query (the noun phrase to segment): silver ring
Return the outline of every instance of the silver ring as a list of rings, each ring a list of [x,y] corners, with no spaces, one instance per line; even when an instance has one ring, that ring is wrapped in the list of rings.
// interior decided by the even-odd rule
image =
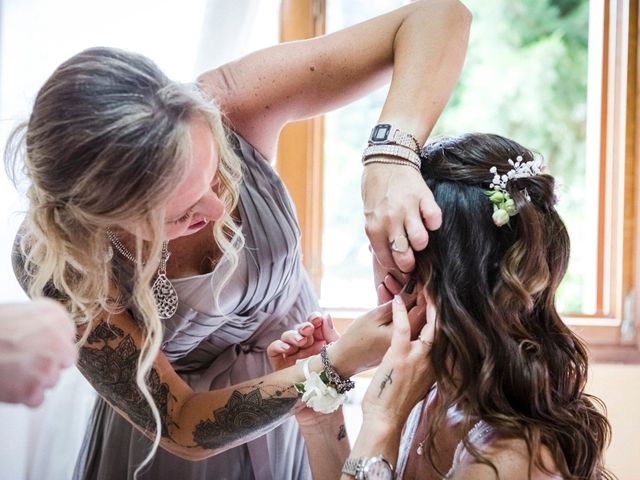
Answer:
[[[426,346],[430,348],[432,346],[432,342],[428,341],[424,339],[420,336],[418,336],[418,340]]]
[[[403,253],[407,251],[409,247],[409,243],[407,237],[404,235],[399,235],[390,243],[390,247],[393,252]]]

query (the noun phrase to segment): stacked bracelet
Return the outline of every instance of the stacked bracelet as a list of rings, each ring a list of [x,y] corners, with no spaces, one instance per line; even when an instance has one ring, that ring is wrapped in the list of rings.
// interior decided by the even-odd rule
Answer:
[[[347,378],[346,379],[340,376],[330,362],[327,351],[328,346],[326,345],[322,347],[322,348],[320,353],[324,370],[324,372],[328,378],[331,384],[335,385],[336,390],[341,394],[347,392],[355,387],[355,383],[351,379]]]
[[[382,163],[391,164],[408,165],[420,171],[421,163],[420,157],[413,151],[401,146],[393,145],[373,145],[366,148],[363,153],[362,161],[365,166],[372,163]],[[389,156],[394,158],[378,158],[381,155]],[[369,158],[375,156],[376,158]]]
[[[399,165],[407,165],[419,171],[421,167],[420,148],[420,144],[414,136],[398,129],[389,124],[378,124],[373,129],[370,136],[367,148],[363,151],[362,161],[365,166],[373,163],[377,163]]]

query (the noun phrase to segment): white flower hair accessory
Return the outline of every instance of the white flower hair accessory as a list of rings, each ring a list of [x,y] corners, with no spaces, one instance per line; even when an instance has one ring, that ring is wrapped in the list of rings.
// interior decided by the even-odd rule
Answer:
[[[510,218],[518,213],[515,203],[507,191],[507,183],[512,180],[520,178],[526,178],[544,173],[544,166],[541,160],[536,159],[523,163],[523,157],[518,155],[515,162],[510,157],[507,162],[513,167],[505,174],[499,175],[496,165],[490,168],[490,172],[494,175],[490,186],[491,190],[486,192],[494,207],[494,211],[492,218],[495,225],[499,227],[509,223]]]

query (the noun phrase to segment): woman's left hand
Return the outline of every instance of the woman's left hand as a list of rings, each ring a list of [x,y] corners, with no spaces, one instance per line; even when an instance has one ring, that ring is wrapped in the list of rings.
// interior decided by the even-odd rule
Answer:
[[[427,245],[429,236],[427,230],[437,230],[441,224],[441,212],[434,199],[433,195],[421,175],[412,168],[404,165],[370,164],[363,168],[362,191],[366,224],[365,228],[376,257],[381,264],[388,269],[396,268],[405,273],[412,271],[415,265],[414,251],[422,251]]]

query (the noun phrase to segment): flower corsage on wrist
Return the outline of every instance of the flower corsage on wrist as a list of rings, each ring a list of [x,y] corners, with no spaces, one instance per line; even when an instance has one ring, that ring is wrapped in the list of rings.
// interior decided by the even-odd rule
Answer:
[[[309,364],[311,357],[303,360],[303,371],[305,378],[304,382],[295,384],[294,387],[301,396],[301,400],[310,408],[317,412],[326,414],[331,413],[338,409],[346,400],[345,392],[353,388],[355,385],[353,381],[349,379],[343,379],[335,370],[328,360],[327,348],[326,346],[321,349],[321,356],[324,369],[319,373],[309,371]]]

